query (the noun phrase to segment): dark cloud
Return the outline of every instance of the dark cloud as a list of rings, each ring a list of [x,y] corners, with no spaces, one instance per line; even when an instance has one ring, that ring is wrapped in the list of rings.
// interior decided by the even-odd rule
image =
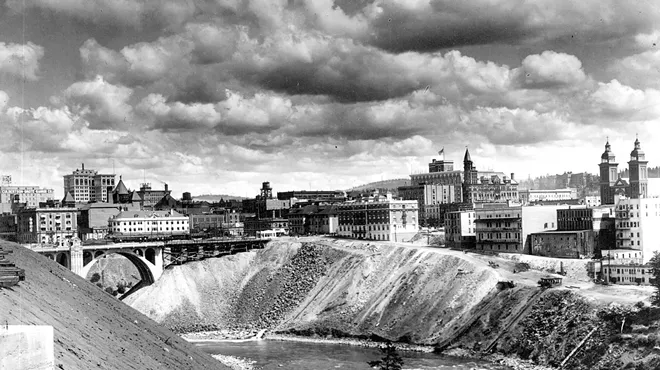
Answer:
[[[414,51],[431,51],[470,45],[544,43],[551,48],[553,40],[579,35],[590,42],[619,39],[652,29],[660,12],[658,6],[646,2],[624,3],[617,1],[549,1],[521,2],[508,0],[459,2],[448,0],[433,0],[429,2],[378,1],[371,8],[366,7],[364,11],[375,15],[370,18],[368,35],[364,37],[369,43],[393,52]]]

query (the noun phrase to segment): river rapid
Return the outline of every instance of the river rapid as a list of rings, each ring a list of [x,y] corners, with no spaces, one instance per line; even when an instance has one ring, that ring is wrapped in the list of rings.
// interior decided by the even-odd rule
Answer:
[[[228,356],[245,360],[242,366],[237,364],[236,369],[252,369],[325,370],[337,369],[354,370],[370,370],[367,361],[377,360],[383,357],[378,349],[336,344],[310,343],[293,342],[272,340],[256,340],[258,341],[236,342],[229,341],[196,343],[202,350],[210,354]],[[479,369],[496,370],[512,369],[505,366],[482,361],[439,356],[435,354],[401,351],[400,353],[404,361],[403,369],[438,370],[475,370]]]

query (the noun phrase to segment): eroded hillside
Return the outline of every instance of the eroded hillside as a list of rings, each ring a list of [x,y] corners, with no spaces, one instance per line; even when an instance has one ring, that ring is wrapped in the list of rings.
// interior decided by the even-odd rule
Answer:
[[[0,322],[12,325],[50,325],[54,330],[55,369],[115,369],[119,370],[170,369],[225,369],[226,367],[184,340],[134,309],[126,305],[55,262],[15,244],[2,242],[3,249],[14,251],[9,256],[10,260],[25,271],[26,279],[10,289],[0,288]]]

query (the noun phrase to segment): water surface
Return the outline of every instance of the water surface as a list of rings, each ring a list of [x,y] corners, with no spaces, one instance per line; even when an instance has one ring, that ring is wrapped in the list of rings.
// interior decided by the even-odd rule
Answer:
[[[335,344],[307,343],[267,340],[239,342],[224,342],[202,343],[197,344],[201,349],[210,354],[220,354],[243,358],[256,361],[255,366],[264,370],[277,369],[300,370],[329,370],[333,369],[352,370],[370,370],[367,361],[380,359],[382,355],[378,349]],[[476,360],[470,360],[446,357],[434,354],[410,352],[398,352],[402,355],[404,362],[404,369],[441,370],[465,370],[488,369],[498,370],[511,369],[504,366]]]

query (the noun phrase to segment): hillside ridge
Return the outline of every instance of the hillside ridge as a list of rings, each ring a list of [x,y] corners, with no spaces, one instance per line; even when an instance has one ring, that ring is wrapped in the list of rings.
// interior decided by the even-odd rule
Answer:
[[[122,370],[201,369],[228,369],[224,365],[136,310],[118,300],[59,264],[37,253],[13,243],[0,241],[3,249],[13,251],[9,259],[25,271],[26,279],[10,289],[0,289],[0,318],[3,324],[14,325],[45,325],[53,327],[54,335],[55,368],[68,370],[97,368]]]

